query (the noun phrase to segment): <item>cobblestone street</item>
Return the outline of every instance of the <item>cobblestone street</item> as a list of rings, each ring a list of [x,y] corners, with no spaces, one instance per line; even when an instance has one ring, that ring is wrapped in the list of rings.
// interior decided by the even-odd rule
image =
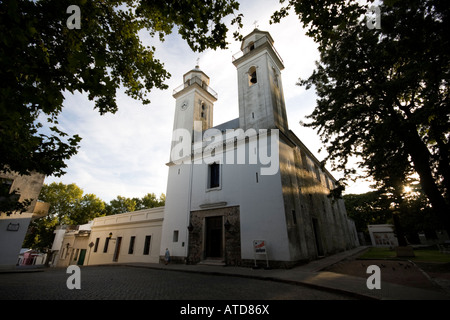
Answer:
[[[78,299],[89,300],[119,299],[138,300],[144,299],[155,300],[292,300],[347,300],[351,298],[341,294],[328,292],[297,285],[238,277],[198,274],[122,266],[94,266],[81,268],[81,289],[67,289],[66,281],[72,275],[67,273],[65,268],[46,269],[42,272],[0,273],[0,299],[5,300],[49,299],[56,300]]]

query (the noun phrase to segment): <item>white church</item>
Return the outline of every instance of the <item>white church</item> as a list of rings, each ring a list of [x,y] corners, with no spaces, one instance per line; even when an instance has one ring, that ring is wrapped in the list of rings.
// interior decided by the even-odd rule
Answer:
[[[88,265],[116,263],[163,263],[166,250],[169,250],[172,263],[205,264],[241,266],[252,266],[289,267],[358,246],[355,224],[347,216],[343,200],[332,199],[328,196],[336,181],[329,172],[321,168],[320,163],[293,132],[289,130],[280,71],[284,68],[282,60],[273,46],[273,40],[269,33],[256,29],[243,39],[240,53],[232,58],[238,74],[239,118],[213,126],[213,106],[218,94],[209,87],[209,78],[198,66],[184,75],[182,85],[174,90],[173,96],[176,100],[172,141],[165,206],[103,217],[95,218],[91,224],[73,229],[60,228],[54,242],[53,265],[66,266],[71,264]]]
[[[321,167],[319,162],[288,126],[281,75],[283,62],[273,45],[274,41],[269,33],[256,29],[243,39],[240,53],[232,58],[238,74],[239,118],[213,126],[213,107],[218,95],[209,86],[210,78],[197,66],[183,76],[183,84],[172,92],[176,102],[167,188],[161,238],[160,261],[164,259],[166,248],[170,251],[172,261],[191,264],[210,263],[229,265],[253,265],[255,260],[266,260],[272,266],[290,266],[352,248],[358,245],[356,230],[353,222],[347,216],[343,200],[337,200],[326,197],[337,182],[330,173]]]

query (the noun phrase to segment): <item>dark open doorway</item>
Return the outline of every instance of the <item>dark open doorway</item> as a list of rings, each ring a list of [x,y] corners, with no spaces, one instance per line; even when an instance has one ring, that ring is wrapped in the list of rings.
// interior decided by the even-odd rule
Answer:
[[[205,259],[211,258],[215,258],[215,259],[223,257],[223,216],[217,216],[213,217],[205,217]]]
[[[320,227],[318,221],[318,219],[314,218],[312,220],[313,224],[313,228],[316,245],[317,251],[317,255],[320,257],[324,256],[323,246],[322,243],[320,232]]]

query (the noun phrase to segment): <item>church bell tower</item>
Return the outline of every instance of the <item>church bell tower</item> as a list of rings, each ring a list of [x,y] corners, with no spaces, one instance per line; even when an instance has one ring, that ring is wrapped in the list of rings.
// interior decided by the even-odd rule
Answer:
[[[194,138],[203,131],[213,127],[213,105],[217,98],[217,93],[209,87],[209,77],[197,66],[183,75],[183,84],[173,90],[173,97],[176,98],[171,151],[173,151],[174,146],[187,144],[189,148],[182,156],[183,163],[172,161],[177,159],[171,159],[167,165],[169,167],[164,218],[161,239],[160,258],[164,258],[166,247],[170,252],[172,261],[182,262],[188,255],[188,230],[191,207],[190,203],[193,174],[193,164],[191,164],[191,154]],[[177,132],[178,129],[190,135],[191,141],[186,141],[187,135],[179,136]]]
[[[262,129],[279,129],[284,132],[288,130],[288,125],[283,90],[281,80],[281,72],[284,68],[283,62],[273,45],[273,40],[269,33],[255,29],[243,39],[240,52],[233,57],[233,63],[237,69],[238,79],[239,109],[239,119],[240,127],[244,129],[253,128],[257,130]]]
[[[183,84],[174,90],[173,96],[176,100],[176,105],[173,130],[182,128],[187,130],[191,133],[191,137],[194,138],[194,122],[198,121],[202,123],[201,130],[203,131],[212,127],[213,123],[213,105],[216,100],[217,102],[217,93],[209,87],[210,78],[197,66],[185,74],[183,75]],[[200,128],[195,128],[196,130],[200,130]]]

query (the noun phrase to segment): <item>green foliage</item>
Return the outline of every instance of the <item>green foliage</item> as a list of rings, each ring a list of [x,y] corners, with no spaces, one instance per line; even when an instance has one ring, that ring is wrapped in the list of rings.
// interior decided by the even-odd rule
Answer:
[[[10,190],[11,188],[12,180],[8,179],[0,178],[0,212],[4,212],[8,216],[15,212],[22,213],[26,211],[29,206],[32,202],[32,199],[26,199],[19,202],[20,194],[19,190]]]
[[[40,251],[41,252],[47,252],[51,247],[53,243],[54,237],[54,231],[59,222],[57,217],[46,216],[39,219],[33,220],[30,223],[27,234],[26,234],[23,245],[24,248],[32,248]]]
[[[155,58],[155,46],[143,46],[138,33],[145,32],[162,40],[176,28],[193,50],[200,51],[210,48],[225,48],[227,28],[221,19],[239,9],[239,4],[233,0],[217,1],[183,0],[163,1],[121,1],[51,0],[5,0],[0,2],[0,82],[0,170],[12,170],[25,175],[34,170],[41,173],[58,176],[64,174],[65,161],[77,153],[81,137],[77,135],[69,137],[58,125],[58,116],[62,110],[64,101],[64,92],[73,93],[78,92],[87,94],[89,99],[95,101],[95,107],[101,115],[117,112],[116,91],[123,87],[129,96],[145,104],[149,104],[148,93],[153,89],[167,89],[165,82],[170,76],[162,62]],[[81,29],[68,29],[66,22],[70,15],[65,12],[70,5],[77,5],[81,12]],[[232,20],[241,27],[240,14]]]
[[[344,195],[343,198],[345,202],[346,210],[349,217],[354,220],[357,230],[360,231],[367,232],[367,224],[386,224],[392,217],[392,210],[390,209],[391,201],[388,196],[378,191],[374,191],[362,194],[352,194]]]
[[[110,201],[110,202],[106,207],[106,214],[108,215],[117,214],[150,208],[157,207],[165,205],[165,195],[161,194],[159,200],[154,193],[148,193],[142,198],[128,198],[121,196],[117,196],[117,198]]]

